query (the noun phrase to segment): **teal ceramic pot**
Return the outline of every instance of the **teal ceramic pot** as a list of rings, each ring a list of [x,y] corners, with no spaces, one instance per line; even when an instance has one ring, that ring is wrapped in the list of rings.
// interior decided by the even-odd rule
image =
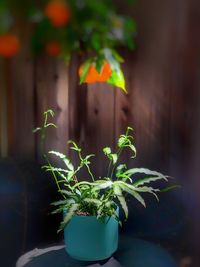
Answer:
[[[99,220],[93,216],[81,216],[75,215],[67,226],[65,227],[64,232],[65,248],[68,254],[73,258],[78,260],[87,261],[94,261],[103,260],[111,257],[113,253],[117,250],[118,246],[118,223],[113,217],[109,218],[110,217],[106,218],[106,222],[104,223]],[[63,213],[66,214],[66,211]]]

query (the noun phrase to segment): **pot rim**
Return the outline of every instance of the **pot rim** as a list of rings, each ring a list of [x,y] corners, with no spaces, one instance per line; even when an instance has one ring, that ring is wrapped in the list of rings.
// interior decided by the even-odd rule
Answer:
[[[82,215],[74,214],[73,217],[77,217],[90,218],[96,218],[97,220],[97,216],[91,215]],[[119,214],[119,207],[116,203],[117,208],[116,206],[116,210]],[[67,212],[67,208],[63,208],[63,213],[66,213]],[[104,218],[108,219],[112,217],[113,216],[107,216]]]

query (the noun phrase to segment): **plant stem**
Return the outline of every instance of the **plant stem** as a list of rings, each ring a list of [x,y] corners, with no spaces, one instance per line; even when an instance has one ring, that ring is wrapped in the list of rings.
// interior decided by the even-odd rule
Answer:
[[[108,166],[107,177],[109,177],[111,165],[112,164],[112,160],[111,159]]]
[[[123,147],[121,147],[117,152],[117,157],[118,155],[117,160],[113,166],[111,173],[111,180],[112,180],[114,172],[114,171],[119,160],[119,158],[123,150]]]
[[[49,164],[50,167],[55,181],[59,192],[60,191],[61,191],[60,185],[59,184],[55,173],[53,169],[52,171],[52,166],[46,155],[44,155],[45,159],[46,159],[48,164]],[[65,198],[66,200],[66,196],[64,194],[60,192],[64,199]]]
[[[94,176],[93,175],[91,171],[89,166],[87,164],[86,167],[88,171],[88,173],[89,173],[91,177],[93,182],[95,182]]]
[[[93,182],[95,182],[94,176],[93,175],[91,171],[89,166],[87,165],[89,164],[85,164],[84,161],[84,160],[81,154],[81,152],[79,149],[78,154],[79,158],[82,164],[85,165],[87,169],[89,174],[90,174],[90,178],[91,177]]]
[[[41,128],[41,151],[44,155],[44,156],[47,160],[47,156],[45,154],[45,139],[46,135],[45,130],[46,132],[46,126],[48,117],[48,113],[46,112],[44,112],[44,119],[43,126]]]

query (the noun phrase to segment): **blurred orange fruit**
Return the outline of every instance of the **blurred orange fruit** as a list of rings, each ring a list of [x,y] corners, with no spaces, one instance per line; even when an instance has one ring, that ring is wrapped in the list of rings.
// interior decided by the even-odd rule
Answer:
[[[68,6],[64,1],[54,0],[48,3],[45,9],[45,14],[49,19],[51,22],[53,26],[57,27],[61,27],[67,25],[69,21],[71,14],[70,10]]]
[[[19,38],[15,35],[7,33],[6,34],[0,35],[0,55],[8,58],[13,56],[17,54],[20,48],[20,43]]]
[[[112,73],[112,70],[108,62],[105,62],[103,66],[100,75],[98,72],[99,77],[98,75],[98,79],[100,82],[104,82],[107,81],[110,77]]]
[[[92,64],[89,69],[84,82],[89,83],[93,83],[97,82],[98,77],[98,73],[94,66],[94,64]],[[79,69],[79,76],[81,76],[82,72],[82,65]]]
[[[57,56],[59,55],[61,51],[61,47],[60,43],[56,41],[51,41],[53,42],[49,42],[46,46],[46,51],[49,55],[53,56]]]
[[[100,73],[99,74],[94,65],[94,64],[91,65],[87,74],[84,82],[89,83],[102,82],[106,82],[110,77],[112,73],[112,70],[108,62],[105,61],[103,65]],[[79,76],[81,76],[82,72],[82,70],[83,66],[81,65],[79,69]]]

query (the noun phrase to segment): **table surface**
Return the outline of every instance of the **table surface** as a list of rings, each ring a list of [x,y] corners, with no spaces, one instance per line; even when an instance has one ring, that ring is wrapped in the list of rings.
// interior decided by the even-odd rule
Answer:
[[[16,267],[80,267],[84,266],[97,267],[101,266],[108,267],[160,267],[177,267],[176,263],[170,254],[164,249],[158,245],[141,239],[130,238],[126,237],[121,237],[119,243],[119,247],[116,253],[106,262],[84,262],[75,260],[70,257],[66,252],[63,245],[51,246],[47,248],[41,249],[35,249],[23,255],[19,258],[17,262]]]

